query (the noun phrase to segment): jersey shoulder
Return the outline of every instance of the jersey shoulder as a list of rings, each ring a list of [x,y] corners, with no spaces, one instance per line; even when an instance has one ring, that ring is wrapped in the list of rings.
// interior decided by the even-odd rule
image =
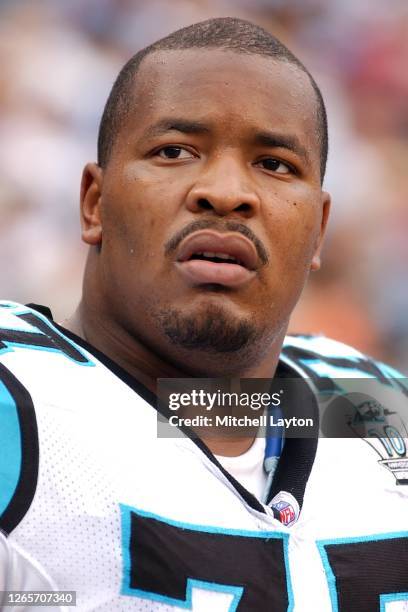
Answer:
[[[301,374],[308,376],[312,373],[317,377],[342,378],[376,378],[381,380],[390,379],[405,379],[406,375],[391,366],[373,358],[346,344],[323,336],[315,335],[287,335],[284,341],[281,355],[282,361],[295,368]]]
[[[19,524],[27,512],[33,499],[37,486],[39,462],[39,441],[37,417],[38,409],[52,393],[56,401],[65,396],[61,391],[65,386],[66,364],[70,365],[70,380],[74,383],[78,380],[75,365],[84,366],[92,364],[83,350],[62,333],[47,316],[29,307],[10,301],[0,301],[0,449],[0,530],[9,533]]]
[[[38,351],[42,351],[42,359],[54,360],[55,355],[64,356],[77,365],[93,365],[93,360],[89,353],[68,337],[61,328],[53,322],[50,309],[43,307],[33,308],[15,302],[5,301],[0,301],[0,361],[6,362],[5,355],[12,353],[15,359],[22,357],[25,366],[36,367]]]
[[[27,325],[21,316],[32,312],[32,309],[22,304],[11,301],[0,300],[0,329],[5,330],[18,332],[27,328]]]

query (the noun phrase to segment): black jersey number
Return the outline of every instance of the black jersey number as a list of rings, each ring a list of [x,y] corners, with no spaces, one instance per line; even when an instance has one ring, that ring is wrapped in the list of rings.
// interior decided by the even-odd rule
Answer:
[[[292,592],[288,560],[288,534],[272,532],[241,532],[179,523],[122,505],[124,573],[122,593],[168,604],[194,611],[193,587],[230,594],[227,612],[292,612],[295,602]],[[408,532],[400,534],[383,534],[376,537],[333,541],[321,541],[317,543],[328,583],[333,612],[387,612],[387,602],[408,601]],[[302,610],[302,601],[296,603]],[[306,566],[298,571],[308,571]]]
[[[381,534],[370,538],[352,538],[329,542],[319,542],[318,545],[328,581],[333,612],[386,612],[388,603],[399,601],[408,602],[408,532],[399,534]]]
[[[13,346],[25,347],[38,350],[42,350],[58,352],[80,365],[93,365],[83,352],[65,337],[43,316],[32,311],[15,312],[18,318],[29,326],[29,330],[21,330],[0,328],[0,353],[11,350]]]
[[[215,591],[229,595],[228,612],[239,611],[263,612],[270,610],[276,612],[286,612],[292,609],[290,582],[286,571],[287,561],[287,535],[274,532],[257,533],[226,530],[203,526],[187,525],[170,521],[121,505],[123,527],[125,571],[122,593],[165,603],[193,611],[193,587]]]

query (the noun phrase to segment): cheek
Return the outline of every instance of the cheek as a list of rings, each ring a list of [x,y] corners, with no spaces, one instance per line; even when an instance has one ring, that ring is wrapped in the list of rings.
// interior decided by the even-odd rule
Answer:
[[[141,275],[148,267],[150,271],[158,266],[160,257],[163,253],[163,246],[166,241],[170,220],[174,216],[169,209],[169,195],[163,187],[159,187],[140,180],[130,183],[122,184],[120,189],[110,192],[104,201],[102,250],[106,251],[106,260],[113,259],[116,265],[122,266],[123,273],[133,275],[137,267],[137,274]]]
[[[315,249],[320,230],[321,214],[315,199],[292,195],[280,200],[279,206],[272,206],[267,213],[267,223],[271,253],[271,260],[278,261],[280,270],[295,275],[303,276],[309,268]]]

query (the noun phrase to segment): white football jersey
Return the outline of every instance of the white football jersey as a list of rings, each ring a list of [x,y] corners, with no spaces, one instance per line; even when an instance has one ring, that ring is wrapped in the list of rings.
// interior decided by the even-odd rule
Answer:
[[[408,461],[404,436],[367,439],[287,439],[265,504],[254,497],[223,468],[203,443],[185,436],[169,439],[157,437],[156,398],[110,359],[36,310],[10,302],[0,302],[0,528],[8,537],[8,541],[49,576],[55,589],[76,592],[77,609],[105,611],[284,612],[400,612],[408,609]],[[321,389],[336,377],[371,376],[385,384],[398,374],[339,343],[318,337],[287,337],[278,368]],[[396,389],[405,402],[406,392],[402,383]]]
[[[9,538],[0,533],[0,609],[12,609],[18,612],[38,610],[38,606],[33,605],[38,601],[49,602],[49,597],[45,596],[45,593],[49,593],[51,598],[57,587],[36,561],[28,558],[26,554],[20,551],[18,545]],[[67,609],[63,605],[47,605],[48,612],[66,611]],[[27,601],[27,597],[23,597],[23,593],[32,593],[31,602]]]

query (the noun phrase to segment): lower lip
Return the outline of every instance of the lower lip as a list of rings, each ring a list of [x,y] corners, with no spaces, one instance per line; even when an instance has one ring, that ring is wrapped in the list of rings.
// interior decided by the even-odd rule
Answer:
[[[237,264],[217,263],[209,261],[199,260],[191,260],[183,262],[176,262],[177,269],[187,282],[192,285],[213,284],[223,285],[227,287],[236,288],[241,286],[247,283],[254,278],[255,272],[247,269]]]

